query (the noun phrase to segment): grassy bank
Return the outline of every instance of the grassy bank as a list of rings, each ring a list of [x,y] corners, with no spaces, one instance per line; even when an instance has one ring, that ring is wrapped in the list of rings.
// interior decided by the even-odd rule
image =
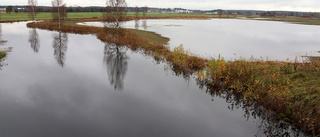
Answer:
[[[1,51],[0,49],[0,60],[4,58],[5,57],[7,53],[5,51]]]
[[[56,23],[45,21],[47,22],[29,23],[28,27],[36,28],[80,34],[94,34],[102,41],[115,43],[118,45],[126,45],[133,50],[142,50],[147,54],[152,55],[155,59],[169,62],[173,70],[178,73],[191,74],[190,72],[199,71],[197,75],[198,80],[208,84],[221,86],[221,89],[228,88],[231,94],[241,94],[244,99],[249,103],[254,103],[276,113],[279,119],[284,120],[289,123],[308,133],[315,135],[320,135],[320,64],[319,59],[313,59],[306,63],[267,62],[252,59],[248,60],[225,61],[224,59],[220,58],[209,61],[205,59],[194,56],[181,45],[175,48],[172,52],[165,45],[169,39],[162,37],[158,34],[152,32],[128,29],[123,29],[121,35],[116,35],[112,33],[113,29],[102,28],[100,27],[82,26],[74,25],[74,22],[67,22],[60,29]]]
[[[319,135],[320,133],[320,64],[319,60],[308,63],[297,63],[265,62],[253,60],[248,60],[226,61],[222,59],[213,59],[208,63],[206,68],[198,73],[198,79],[203,82],[210,83],[217,85],[223,85],[228,88],[231,92],[243,95],[243,98],[248,102],[253,102],[269,110],[271,110],[277,114],[279,119],[286,121],[308,133],[315,135]]]
[[[284,18],[282,17],[266,17],[262,18],[262,20],[269,21],[276,21],[285,22],[297,24],[312,25],[320,25],[320,19],[306,18],[296,17],[290,16],[288,16]],[[259,20],[261,20],[260,18]]]

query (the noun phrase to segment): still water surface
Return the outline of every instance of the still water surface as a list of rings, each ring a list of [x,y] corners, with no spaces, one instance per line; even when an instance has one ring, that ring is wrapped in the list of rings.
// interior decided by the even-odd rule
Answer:
[[[287,132],[277,127],[265,118],[249,116],[258,113],[253,109],[249,110],[242,108],[243,104],[229,98],[224,94],[210,96],[205,90],[201,90],[193,78],[187,80],[174,74],[171,70],[165,69],[167,65],[163,63],[157,63],[152,58],[131,50],[108,43],[102,43],[94,35],[78,35],[25,28],[27,23],[15,23],[11,24],[2,24],[2,38],[9,42],[0,48],[14,47],[8,55],[0,72],[0,136],[5,137],[104,137],[108,136],[119,137],[126,137],[130,136],[137,137],[147,136],[158,137],[176,137],[180,136],[193,137],[207,137],[211,136],[228,137],[248,137],[252,136],[281,135]],[[291,135],[299,133],[290,131]]]
[[[177,47],[182,43],[186,49],[190,49],[191,52],[204,57],[212,57],[216,58],[220,56],[224,57],[228,60],[244,58],[248,59],[252,57],[256,59],[286,61],[293,61],[296,57],[300,58],[302,56],[320,56],[319,49],[320,38],[320,26],[292,24],[280,22],[248,20],[232,19],[214,19],[210,20],[151,20],[129,21],[124,24],[125,27],[130,28],[152,31],[162,35],[163,36],[170,38],[169,46],[172,48]],[[88,25],[102,26],[101,23],[89,22],[91,23],[84,23]]]

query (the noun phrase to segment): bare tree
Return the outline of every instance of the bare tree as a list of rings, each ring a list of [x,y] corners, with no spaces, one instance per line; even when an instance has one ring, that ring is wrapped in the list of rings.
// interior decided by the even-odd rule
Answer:
[[[148,13],[148,7],[146,6],[142,8],[144,9],[142,11],[143,15],[144,19],[146,16],[147,11]]]
[[[35,28],[33,28],[33,29],[29,31],[29,40],[31,47],[35,53],[38,53],[39,52],[40,44],[39,36]]]
[[[66,4],[64,4],[60,7],[61,11],[60,9],[60,15],[62,20],[67,20],[67,9]]]
[[[109,77],[109,81],[111,85],[113,85],[115,90],[122,90],[123,88],[124,79],[128,68],[128,63],[129,57],[127,56],[125,48],[112,43],[106,43],[104,50],[104,63],[106,64],[107,72]]]
[[[247,12],[246,15],[247,13],[247,18],[250,18],[252,16],[252,12]]]
[[[54,35],[53,47],[54,49],[54,55],[56,59],[58,64],[62,67],[64,67],[65,62],[66,58],[67,49],[68,35],[66,33],[62,33],[60,30],[59,33]]]
[[[136,5],[135,10],[135,18],[137,21],[139,14],[139,9]]]
[[[28,0],[28,7],[29,17],[33,19],[35,22],[36,18],[36,12],[37,0]]]
[[[0,45],[2,45],[4,43],[2,39],[2,25],[0,23]]]
[[[219,16],[219,18],[221,18],[223,14],[223,10],[222,9],[218,9],[217,11]]]
[[[61,22],[65,20],[67,15],[66,12],[66,6],[63,2],[63,0],[53,0],[52,3],[52,16],[53,20],[54,20],[59,22],[59,29],[61,25]]]
[[[232,11],[228,11],[227,14],[228,19],[229,17],[233,12]]]
[[[117,28],[115,29],[119,30],[121,26],[120,22],[125,20],[125,17],[127,12],[126,7],[127,9],[127,4],[125,0],[108,0],[106,4],[107,4],[106,11],[105,9],[104,16],[105,26],[111,28]]]

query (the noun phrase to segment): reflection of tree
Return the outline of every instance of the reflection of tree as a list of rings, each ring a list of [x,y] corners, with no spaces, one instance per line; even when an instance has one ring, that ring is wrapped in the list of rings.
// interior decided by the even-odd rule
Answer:
[[[36,53],[40,52],[39,51],[40,45],[39,40],[40,42],[39,37],[39,36],[36,30],[37,29],[33,29],[29,31],[29,40],[31,47],[34,51]]]
[[[139,20],[135,20],[135,29],[139,29]]]
[[[0,45],[4,45],[3,44],[7,42],[4,40],[2,40],[2,25],[0,23]]]
[[[2,25],[0,23],[0,41],[2,38]]]
[[[110,84],[114,86],[115,90],[120,89],[118,90],[122,90],[123,88],[124,79],[128,66],[128,61],[129,57],[126,55],[126,51],[124,47],[116,46],[118,45],[114,44],[106,43],[104,51],[104,62],[106,63]]]
[[[147,30],[147,21],[145,20],[142,21],[142,27],[145,29],[143,30]]]
[[[66,33],[62,33],[60,30],[59,34],[55,34],[54,37],[53,45],[54,51],[54,55],[59,65],[61,65],[61,67],[63,67],[66,59],[67,45],[68,39],[68,35]]]
[[[209,94],[213,97],[219,97],[225,99],[228,104],[229,104],[228,108],[231,110],[235,109],[240,109],[240,108],[244,110],[244,116],[248,121],[252,116],[255,120],[258,116],[260,120],[256,123],[259,123],[258,128],[258,130],[255,136],[266,136],[270,137],[279,136],[284,137],[289,136],[293,136],[297,137],[300,136],[304,136],[304,134],[296,129],[292,127],[287,123],[278,119],[274,113],[266,110],[265,109],[247,101],[244,98],[241,94],[233,93],[228,90],[228,88],[223,85],[223,82],[219,83],[219,82],[212,84],[210,82],[199,80],[197,80],[197,83],[201,89],[203,89]]]

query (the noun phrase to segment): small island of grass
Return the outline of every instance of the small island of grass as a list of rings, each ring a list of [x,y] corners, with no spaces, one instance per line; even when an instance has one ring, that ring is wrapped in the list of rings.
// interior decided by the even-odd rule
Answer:
[[[7,53],[5,51],[1,51],[0,49],[0,59],[3,59],[6,55]]]

